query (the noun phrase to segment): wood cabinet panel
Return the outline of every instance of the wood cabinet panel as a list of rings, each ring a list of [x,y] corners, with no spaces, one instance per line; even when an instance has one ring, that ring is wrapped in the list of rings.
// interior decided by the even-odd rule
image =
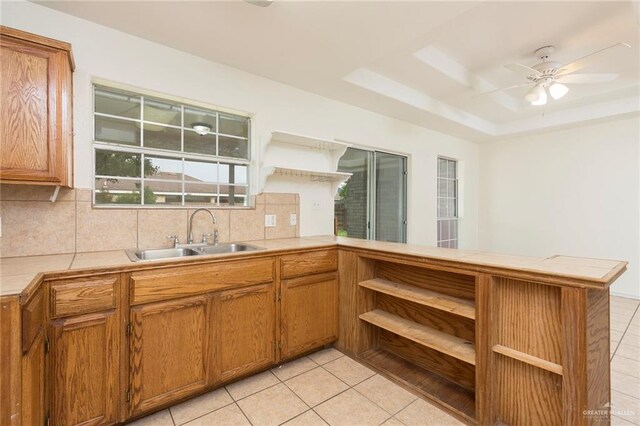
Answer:
[[[495,422],[513,425],[563,425],[562,377],[558,375],[511,358],[495,354],[495,369],[496,381],[493,391],[495,395],[495,404],[493,408],[495,412]]]
[[[86,425],[111,424],[117,421],[119,355],[119,339],[117,315],[115,311],[102,312],[52,321],[51,329],[52,379],[51,402],[51,416],[54,425]]]
[[[281,278],[286,279],[306,275],[335,271],[338,265],[338,258],[336,250],[326,250],[324,251],[318,251],[285,255],[281,257]]]
[[[51,283],[51,313],[53,318],[107,310],[112,309],[116,307],[116,286],[118,282],[118,276],[111,276],[103,278],[95,278],[75,280],[61,281]]]
[[[268,366],[275,362],[275,310],[276,306],[274,285],[270,283],[236,290],[230,290],[219,293],[214,296],[214,319],[215,347],[213,364],[215,373],[215,381],[220,382],[227,381],[234,377],[241,376]]]
[[[274,281],[274,258],[257,259],[223,262],[207,265],[203,265],[148,271],[132,274],[130,288],[132,305],[207,293],[233,287],[252,285]]]
[[[494,281],[493,309],[495,333],[495,343],[557,364],[562,364],[561,309],[560,288],[548,285],[496,277]]]
[[[22,410],[22,419],[21,421],[23,425],[41,425],[45,424],[45,350],[45,339],[43,330],[41,328],[29,348],[22,358],[22,396],[21,400]]]
[[[0,96],[3,100],[0,110],[0,148],[3,153],[0,163],[0,181],[5,182],[72,186],[72,122],[71,101],[72,83],[71,79],[72,67],[70,45],[5,27],[0,27],[0,71],[3,77],[0,83]]]
[[[212,381],[208,375],[211,370],[209,363],[211,356],[210,331],[214,326],[210,320],[210,297],[201,296],[172,301],[149,304],[131,308],[132,335],[130,337],[130,400],[131,414],[136,415],[156,407],[184,397],[205,387]]]
[[[33,295],[22,307],[22,351],[26,352],[38,335],[43,333],[43,328],[45,323],[44,300],[44,289],[40,288]]]
[[[281,281],[281,358],[288,358],[336,340],[338,335],[338,281],[336,272]]]
[[[20,386],[21,377],[20,370],[21,355],[20,322],[20,305],[18,296],[5,296],[0,298],[0,343],[2,346],[0,352],[0,424],[5,425],[20,425],[20,399],[21,395]]]

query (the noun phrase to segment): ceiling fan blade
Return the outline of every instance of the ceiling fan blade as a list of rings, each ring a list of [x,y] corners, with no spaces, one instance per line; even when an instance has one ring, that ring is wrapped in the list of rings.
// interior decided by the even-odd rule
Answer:
[[[477,94],[476,96],[482,96],[494,94],[499,92],[503,92],[512,90],[518,88],[532,85],[532,83],[524,83],[526,84],[522,84],[505,87]]]
[[[591,53],[568,64],[560,68],[556,74],[557,75],[563,75],[575,72],[585,67],[586,66],[604,52],[612,49],[616,49],[624,47],[628,48],[632,47],[626,43],[617,43],[612,45]]]
[[[616,79],[620,75],[613,73],[602,73],[598,74],[570,74],[561,76],[556,79],[559,83],[570,84],[597,83],[603,83],[610,82]]]
[[[534,76],[540,76],[541,74],[540,72],[532,68],[522,64],[516,63],[512,63],[514,64],[508,64],[504,67],[525,77]]]

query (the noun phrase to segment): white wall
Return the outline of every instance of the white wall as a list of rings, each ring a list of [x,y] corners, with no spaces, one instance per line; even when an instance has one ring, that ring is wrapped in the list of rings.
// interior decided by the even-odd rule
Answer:
[[[640,192],[640,148],[640,120],[636,116],[616,121],[492,142],[481,145],[479,245],[480,250],[536,256],[546,256],[557,254],[625,260],[629,261],[628,271],[610,288],[612,293],[640,298],[639,264],[640,218],[639,204]]]
[[[75,165],[76,187],[91,188],[92,165],[91,160],[92,119],[91,78],[100,78],[251,113],[254,117],[256,142],[268,140],[271,130],[282,130],[330,139],[338,138],[377,148],[409,153],[409,242],[435,245],[436,238],[436,159],[438,154],[463,160],[465,169],[464,202],[464,217],[461,223],[461,248],[475,248],[477,241],[477,204],[478,148],[475,144],[325,98],[282,84],[234,69],[25,1],[1,2],[1,24],[72,43],[77,68],[74,75]],[[274,182],[267,186],[266,191],[299,191],[301,202],[301,235],[325,234],[333,232],[333,197],[328,184],[289,184]],[[320,210],[312,210],[313,200],[322,201]],[[300,164],[296,166],[313,168],[314,164]]]

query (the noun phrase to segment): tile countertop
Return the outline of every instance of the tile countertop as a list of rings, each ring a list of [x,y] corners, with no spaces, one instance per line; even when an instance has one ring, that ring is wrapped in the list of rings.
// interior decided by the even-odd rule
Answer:
[[[258,253],[274,252],[299,248],[310,248],[336,245],[356,249],[379,251],[387,253],[458,262],[480,266],[505,268],[544,274],[568,277],[601,283],[605,283],[613,279],[626,268],[628,262],[563,256],[553,256],[545,258],[505,255],[418,245],[363,240],[343,237],[325,236],[308,237],[268,240],[248,241],[247,243],[266,248]],[[126,255],[124,250],[8,258],[0,258],[0,296],[18,295],[43,273],[73,270],[122,267],[161,262],[166,264],[167,260],[132,262]],[[255,254],[257,252],[247,252],[210,256],[215,258],[234,257]],[[178,264],[195,258],[181,258],[169,260]],[[204,259],[204,255],[197,258]]]

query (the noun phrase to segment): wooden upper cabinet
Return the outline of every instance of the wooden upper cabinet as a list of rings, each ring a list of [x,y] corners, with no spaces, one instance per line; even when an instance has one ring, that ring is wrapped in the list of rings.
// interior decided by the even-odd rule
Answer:
[[[129,342],[130,350],[130,409],[133,416],[183,398],[207,387],[212,381],[210,373],[211,346],[210,337],[212,328],[210,310],[211,298],[206,295],[164,302],[152,303],[131,308],[131,317],[132,329]]]
[[[272,365],[275,361],[275,309],[276,305],[275,298],[274,283],[260,285],[220,292],[214,295],[214,323],[213,330],[215,334],[214,371],[216,382],[224,382],[236,377],[244,375]]]
[[[39,185],[73,186],[72,168],[73,146],[72,104],[72,82],[73,62],[70,44],[5,27],[0,26],[0,97],[0,150],[2,154],[0,161],[0,182]]]

